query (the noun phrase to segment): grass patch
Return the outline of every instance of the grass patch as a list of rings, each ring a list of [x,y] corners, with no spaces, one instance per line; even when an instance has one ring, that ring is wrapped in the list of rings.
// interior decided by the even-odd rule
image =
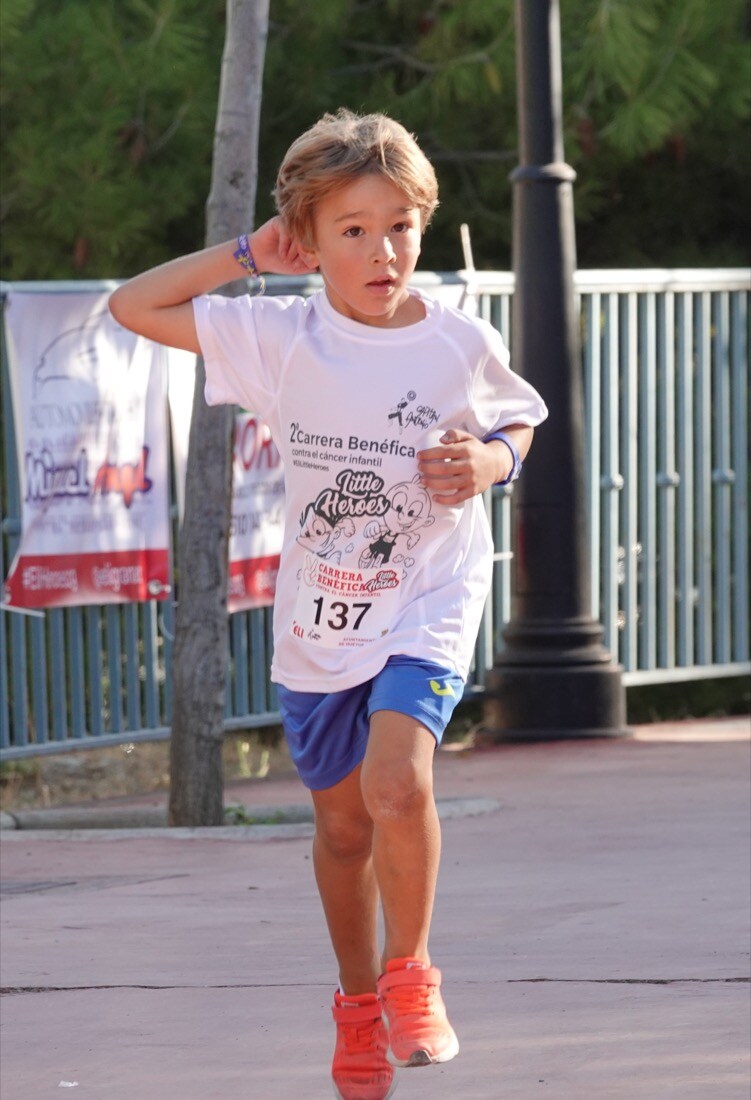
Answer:
[[[241,826],[262,825],[274,825],[286,823],[287,818],[280,810],[265,815],[258,811],[248,811],[245,806],[238,804],[232,804],[224,807],[224,818],[227,825]]]

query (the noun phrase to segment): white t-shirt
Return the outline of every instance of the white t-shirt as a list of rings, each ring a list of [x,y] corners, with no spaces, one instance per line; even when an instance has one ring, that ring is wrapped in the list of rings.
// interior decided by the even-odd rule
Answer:
[[[537,426],[548,413],[537,391],[510,370],[506,349],[498,332],[490,325],[421,295],[427,314],[419,323],[399,328],[370,327],[337,313],[322,291],[307,299],[204,296],[194,300],[195,319],[206,368],[205,398],[209,404],[236,403],[260,415],[270,427],[285,466],[286,521],[274,613],[275,649],[270,678],[295,691],[330,692],[349,688],[376,676],[391,655],[402,654],[442,663],[466,679],[492,574],[492,537],[482,497],[477,496],[458,506],[438,505],[419,484],[416,452],[437,444],[441,433],[452,426],[482,437],[513,422]]]

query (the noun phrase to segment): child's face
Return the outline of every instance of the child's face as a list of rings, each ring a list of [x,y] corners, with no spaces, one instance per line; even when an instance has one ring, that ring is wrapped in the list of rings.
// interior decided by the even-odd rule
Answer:
[[[329,301],[339,313],[365,324],[384,327],[397,327],[413,323],[424,314],[406,289],[419,257],[421,237],[421,214],[401,189],[379,174],[366,174],[328,196],[317,205],[314,224],[315,242],[312,248],[301,250],[306,262],[319,268],[324,280]]]

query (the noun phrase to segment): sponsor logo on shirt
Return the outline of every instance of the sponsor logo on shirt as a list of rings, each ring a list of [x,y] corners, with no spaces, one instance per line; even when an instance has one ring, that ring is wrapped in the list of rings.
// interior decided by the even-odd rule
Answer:
[[[398,428],[400,434],[410,428],[416,428],[421,431],[427,430],[439,421],[439,413],[431,406],[417,402],[417,393],[413,390],[409,390],[406,395],[399,398],[396,404],[392,406],[387,415],[387,423],[393,427]]]

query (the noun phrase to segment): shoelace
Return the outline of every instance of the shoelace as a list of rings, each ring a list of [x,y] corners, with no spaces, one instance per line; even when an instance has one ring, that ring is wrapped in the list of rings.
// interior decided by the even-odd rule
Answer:
[[[436,998],[436,987],[431,984],[399,985],[391,989],[388,994],[389,1002],[396,1012],[405,1014],[418,1013],[422,1015],[433,1014]]]
[[[380,1018],[375,1018],[371,1023],[359,1024],[340,1024],[340,1033],[344,1043],[345,1049],[348,1054],[365,1053],[372,1050],[376,1046],[375,1033],[380,1024]]]

